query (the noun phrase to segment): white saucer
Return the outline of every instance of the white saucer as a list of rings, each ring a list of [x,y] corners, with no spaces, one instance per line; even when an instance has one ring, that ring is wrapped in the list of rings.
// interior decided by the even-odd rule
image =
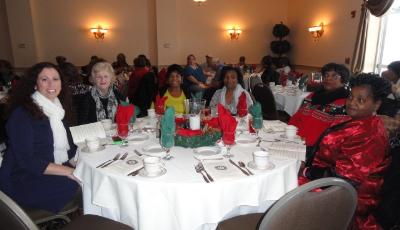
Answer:
[[[251,169],[258,170],[270,170],[276,167],[275,166],[274,164],[270,162],[266,167],[261,168],[256,166],[254,162],[255,161],[251,161],[249,162],[248,162],[247,166],[251,168]]]
[[[162,157],[166,155],[166,153],[161,146],[162,145],[157,144],[153,144],[148,146],[142,148],[142,149],[146,155],[148,155]]]
[[[148,178],[158,177],[163,175],[166,174],[167,171],[163,166],[160,171],[158,173],[149,175],[147,171],[144,168],[140,170],[138,174],[143,177],[150,177]]]
[[[81,150],[82,152],[89,153],[97,152],[101,151],[105,149],[105,146],[101,145],[99,145],[99,147],[97,149],[93,150],[88,150],[90,149],[86,146],[84,146]]]
[[[150,138],[149,137],[147,134],[139,133],[137,134],[133,134],[128,136],[127,141],[134,142],[139,142],[144,141]]]
[[[237,144],[251,144],[257,142],[257,139],[255,135],[243,134],[238,136],[237,137],[235,141]]]
[[[221,148],[217,146],[207,146],[203,147],[200,147],[193,150],[195,154],[203,156],[210,156],[219,154],[221,152]]]

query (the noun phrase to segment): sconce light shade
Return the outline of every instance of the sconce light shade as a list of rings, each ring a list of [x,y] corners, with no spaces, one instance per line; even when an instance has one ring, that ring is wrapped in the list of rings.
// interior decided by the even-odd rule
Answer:
[[[238,40],[240,35],[242,32],[240,28],[236,28],[234,27],[230,29],[228,29],[229,36],[230,34],[230,39],[233,40]]]
[[[199,4],[200,5],[205,2],[207,1],[205,0],[193,0],[194,2]]]
[[[105,36],[105,35],[108,31],[108,29],[102,28],[99,24],[97,28],[91,28],[90,30],[93,34],[96,39],[99,40],[103,40]]]
[[[318,41],[318,39],[322,36],[324,32],[324,27],[323,29],[324,25],[322,21],[319,26],[315,26],[308,28],[309,31],[314,39],[314,41]]]

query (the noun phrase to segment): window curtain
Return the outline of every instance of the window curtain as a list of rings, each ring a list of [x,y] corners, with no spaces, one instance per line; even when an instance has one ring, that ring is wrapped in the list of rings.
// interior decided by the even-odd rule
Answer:
[[[355,47],[353,54],[353,57],[351,67],[352,74],[356,74],[362,72],[364,66],[365,53],[367,37],[368,26],[369,18],[369,13],[377,17],[381,16],[389,10],[394,0],[367,0],[369,1],[364,0],[361,10],[360,19]]]

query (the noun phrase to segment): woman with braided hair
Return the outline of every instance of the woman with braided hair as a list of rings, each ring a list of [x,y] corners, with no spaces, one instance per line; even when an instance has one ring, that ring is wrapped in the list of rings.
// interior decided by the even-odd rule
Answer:
[[[299,181],[301,183],[327,176],[336,176],[344,179],[353,184],[358,194],[358,202],[356,211],[354,224],[355,229],[381,229],[371,212],[377,207],[380,197],[380,192],[383,182],[383,175],[389,163],[388,148],[388,137],[383,123],[376,113],[382,101],[390,92],[391,83],[375,74],[365,74],[363,73],[351,79],[350,83],[351,91],[346,101],[346,111],[347,115],[340,121],[335,122],[323,133],[314,146],[311,156],[306,164],[306,168],[301,169]]]

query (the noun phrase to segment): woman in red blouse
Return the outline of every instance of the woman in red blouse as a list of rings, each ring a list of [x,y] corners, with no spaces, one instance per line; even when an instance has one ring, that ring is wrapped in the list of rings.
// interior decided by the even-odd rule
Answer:
[[[350,81],[351,91],[349,96],[346,101],[346,109],[348,116],[343,116],[341,120],[335,121],[320,137],[315,146],[315,154],[311,156],[304,169],[300,171],[302,175],[299,178],[300,185],[305,182],[327,176],[333,176],[342,178],[348,181],[356,188],[358,195],[358,201],[354,224],[355,229],[380,229],[380,227],[371,213],[377,206],[380,199],[379,195],[383,182],[383,174],[387,167],[389,162],[388,149],[388,137],[382,121],[375,113],[381,104],[382,100],[390,93],[390,83],[386,80],[374,74],[361,74]]]

